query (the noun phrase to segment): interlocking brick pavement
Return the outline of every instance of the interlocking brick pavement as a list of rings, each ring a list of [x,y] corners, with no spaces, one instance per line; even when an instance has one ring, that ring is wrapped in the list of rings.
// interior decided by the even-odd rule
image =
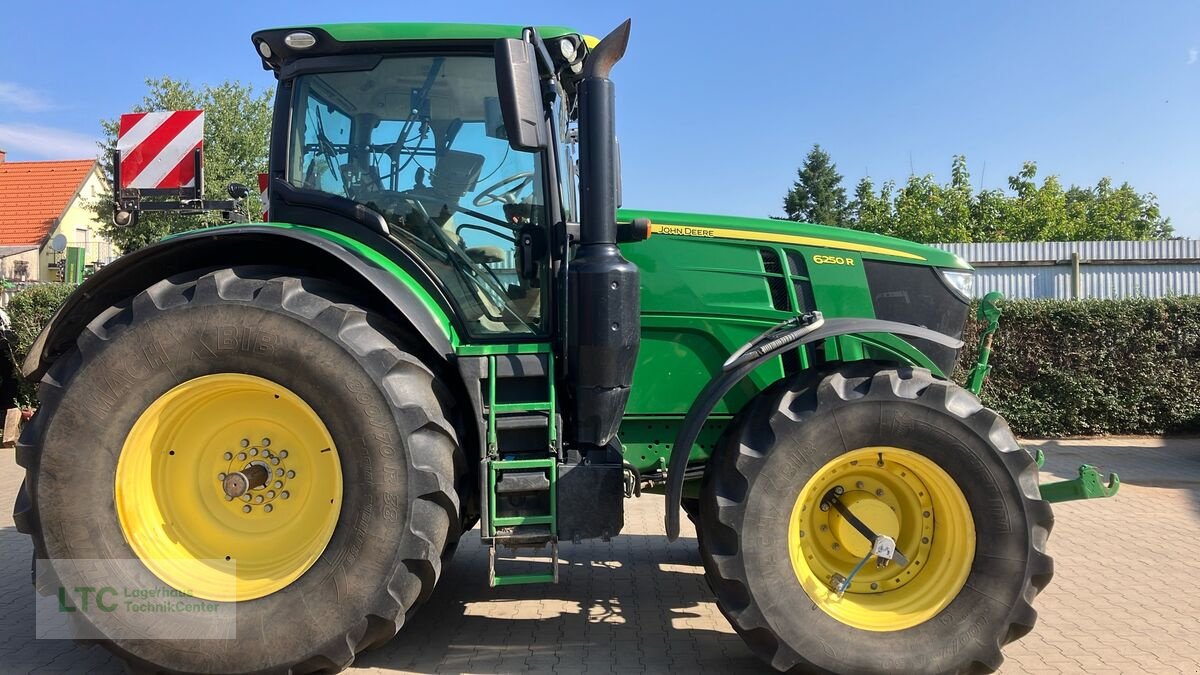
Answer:
[[[358,657],[353,673],[657,672],[764,672],[715,607],[703,577],[694,535],[685,518],[683,538],[671,545],[661,533],[662,498],[650,495],[627,503],[625,532],[610,542],[563,543],[560,585],[488,589],[486,551],[468,534],[429,603],[390,644]],[[1124,484],[1117,499],[1057,505],[1056,526],[1048,546],[1056,564],[1056,578],[1036,604],[1041,616],[1035,631],[1007,649],[1003,673],[1200,673],[1200,554],[1200,439],[1109,439],[1041,443],[1048,455],[1046,474],[1070,478],[1078,464],[1086,461],[1120,473]],[[17,534],[7,513],[21,477],[9,451],[0,451],[0,629],[0,673],[121,672],[120,664],[100,647],[81,647],[65,641],[33,640],[28,537]]]

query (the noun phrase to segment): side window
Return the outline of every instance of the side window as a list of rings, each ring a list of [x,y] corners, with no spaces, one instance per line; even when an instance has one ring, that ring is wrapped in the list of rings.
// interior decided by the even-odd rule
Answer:
[[[454,310],[472,335],[532,334],[543,330],[542,312],[547,284],[548,229],[545,194],[563,176],[546,176],[543,156],[511,149],[502,123],[497,126],[495,64],[487,55],[418,55],[386,57],[370,69],[303,74],[296,78],[287,178],[297,188],[348,198],[373,210],[384,219],[390,236],[424,262],[446,292]]]
[[[347,190],[339,168],[347,164],[346,150],[349,144],[351,121],[349,117],[324,101],[313,91],[307,94],[307,104],[304,108],[304,120],[295,127],[303,134],[300,143],[302,149],[297,158],[300,163],[298,170],[292,172],[293,184],[297,187],[347,196]]]

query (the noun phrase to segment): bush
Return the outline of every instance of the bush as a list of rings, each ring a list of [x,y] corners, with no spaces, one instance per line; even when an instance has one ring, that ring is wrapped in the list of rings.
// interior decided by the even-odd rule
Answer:
[[[12,383],[16,383],[15,388],[11,384],[5,387],[5,399],[2,403],[5,408],[15,405],[34,405],[36,401],[35,386],[22,380],[19,374],[19,368],[43,327],[74,289],[74,285],[54,283],[31,285],[14,295],[5,309],[10,324],[4,336],[12,361],[6,369],[10,371],[5,377]]]
[[[1003,414],[1017,434],[1036,437],[1055,437],[1077,435],[1188,433],[1200,432],[1200,296],[1156,299],[1093,300],[1072,301],[1032,300],[1006,301],[993,345],[992,370],[983,391],[983,401]],[[980,322],[972,317],[963,336],[966,343],[954,379],[964,383],[976,359]]]

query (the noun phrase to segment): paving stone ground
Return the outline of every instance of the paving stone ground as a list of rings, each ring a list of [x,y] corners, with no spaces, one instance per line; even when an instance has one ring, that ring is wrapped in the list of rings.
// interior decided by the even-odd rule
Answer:
[[[627,503],[625,533],[611,541],[561,546],[562,582],[556,586],[487,588],[487,556],[475,535],[468,535],[427,606],[390,644],[359,657],[353,673],[666,672],[764,672],[716,608],[703,578],[694,533],[689,528],[673,545],[661,534],[662,498],[650,496]],[[1006,650],[1004,673],[1200,673],[1200,439],[1108,439],[1040,443],[1049,455],[1044,478],[1067,477],[1084,461],[1120,472],[1124,483],[1117,499],[1059,504],[1049,548],[1056,562],[1056,578],[1036,604],[1041,616],[1036,631]],[[0,673],[121,672],[118,662],[99,647],[81,647],[65,641],[34,640],[29,565],[31,547],[28,538],[16,532],[7,514],[21,477],[9,450],[0,451],[0,620]]]

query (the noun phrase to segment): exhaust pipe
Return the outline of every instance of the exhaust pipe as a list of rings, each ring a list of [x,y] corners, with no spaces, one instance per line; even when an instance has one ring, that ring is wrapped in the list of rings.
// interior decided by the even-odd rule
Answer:
[[[640,340],[640,293],[638,268],[623,257],[617,245],[616,207],[618,188],[618,171],[615,142],[615,90],[608,74],[627,48],[631,23],[628,19],[609,34],[589,53],[578,88],[580,111],[580,185],[581,217],[579,246],[569,268],[568,358],[570,366],[568,381],[574,398],[577,442],[604,446],[615,436],[627,404]]]

